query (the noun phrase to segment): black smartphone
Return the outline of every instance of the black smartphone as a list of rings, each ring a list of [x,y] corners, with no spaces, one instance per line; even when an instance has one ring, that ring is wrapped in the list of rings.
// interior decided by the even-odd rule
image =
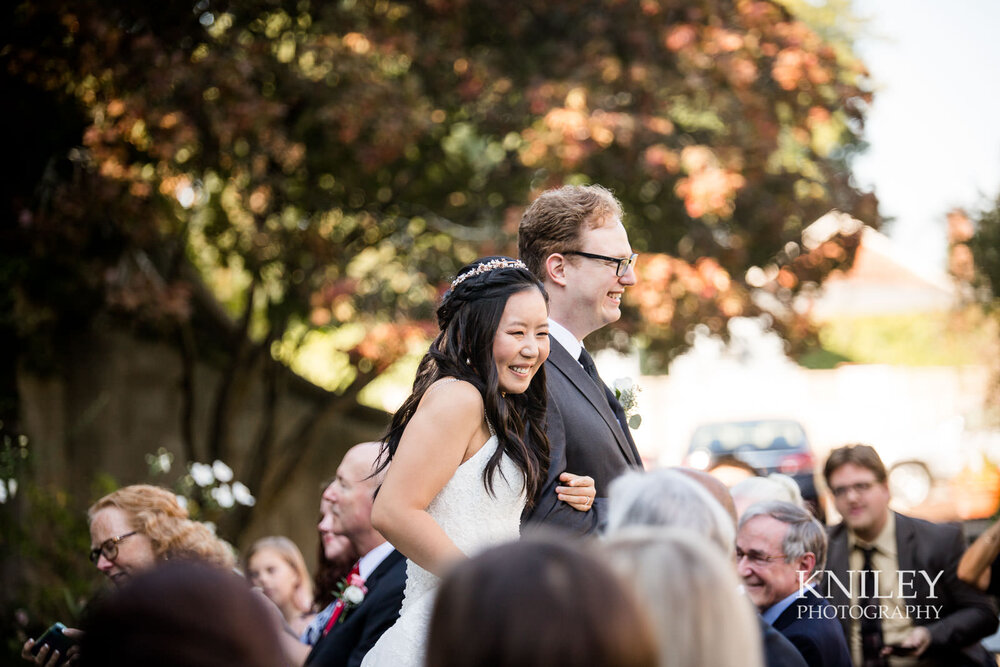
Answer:
[[[887,646],[890,650],[890,655],[899,656],[908,656],[913,655],[916,649],[915,647],[906,647],[899,644],[888,644]]]
[[[76,642],[62,632],[66,627],[60,622],[56,622],[51,626],[36,640],[31,649],[32,655],[37,655],[44,646],[50,646],[49,655],[54,651],[59,651],[60,657],[58,664],[63,664],[65,660],[67,652]]]

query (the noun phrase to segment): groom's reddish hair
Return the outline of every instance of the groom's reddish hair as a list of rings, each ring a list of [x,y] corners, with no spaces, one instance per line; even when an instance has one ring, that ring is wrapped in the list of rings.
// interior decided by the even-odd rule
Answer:
[[[536,198],[523,214],[518,231],[518,245],[519,257],[539,280],[546,280],[546,260],[553,253],[579,249],[579,238],[582,231],[602,226],[610,219],[622,217],[622,206],[610,191],[599,185],[578,186],[568,185],[560,188],[546,191]]]

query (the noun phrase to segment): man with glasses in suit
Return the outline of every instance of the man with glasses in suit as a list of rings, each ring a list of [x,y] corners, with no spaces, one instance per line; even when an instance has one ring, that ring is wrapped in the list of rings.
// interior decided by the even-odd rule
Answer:
[[[768,501],[750,505],[740,518],[736,540],[736,565],[747,595],[757,608],[764,620],[791,641],[810,667],[851,667],[851,660],[846,642],[832,606],[810,584],[814,574],[823,569],[827,548],[827,538],[823,526],[805,509],[784,501]]]
[[[833,605],[855,612],[839,616],[856,664],[874,667],[904,665],[995,665],[978,642],[995,631],[998,625],[997,612],[988,597],[957,579],[956,566],[966,546],[959,526],[932,523],[889,511],[890,495],[886,470],[877,452],[866,444],[844,446],[831,451],[824,468],[824,477],[844,522],[829,530],[828,576],[839,582],[825,587]],[[869,583],[862,588],[862,577]]]
[[[595,186],[568,186],[544,192],[526,210],[520,223],[518,238],[520,258],[544,284],[549,296],[550,353],[546,366],[548,407],[546,431],[550,442],[549,477],[543,491],[525,515],[525,521],[557,525],[579,534],[594,534],[605,522],[608,484],[627,469],[643,467],[630,433],[623,410],[611,389],[603,381],[583,343],[584,337],[621,318],[621,301],[626,288],[637,282],[633,267],[637,256],[632,250],[622,220],[622,206],[607,189]],[[598,493],[590,510],[581,513],[560,501],[559,488],[582,483],[565,469],[593,478]]]

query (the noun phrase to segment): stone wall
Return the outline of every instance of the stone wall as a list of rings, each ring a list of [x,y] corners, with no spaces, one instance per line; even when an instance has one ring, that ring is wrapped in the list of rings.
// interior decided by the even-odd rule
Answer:
[[[38,483],[65,488],[82,511],[94,500],[94,481],[101,473],[109,474],[120,485],[150,481],[146,456],[162,447],[175,455],[174,469],[159,482],[169,484],[184,467],[182,428],[182,365],[179,353],[166,344],[143,341],[121,331],[105,331],[79,338],[65,353],[60,375],[44,377],[23,370],[18,377],[22,428],[28,436]],[[271,534],[284,534],[300,545],[311,568],[316,560],[318,500],[322,482],[332,476],[345,450],[355,443],[380,437],[389,417],[374,413],[365,419],[325,416],[314,430],[304,454],[288,479],[282,480],[276,498],[267,508],[255,507],[250,525],[236,546],[244,548],[255,538]],[[227,461],[239,480],[248,463],[249,444],[256,438],[261,419],[263,399],[262,385],[254,374],[254,380],[241,389],[237,400],[238,417],[232,421],[231,454]],[[195,368],[193,426],[196,448],[203,462],[213,405],[221,373],[203,363]],[[282,443],[296,430],[297,423],[320,403],[323,393],[292,388],[286,383],[279,391],[275,442]]]

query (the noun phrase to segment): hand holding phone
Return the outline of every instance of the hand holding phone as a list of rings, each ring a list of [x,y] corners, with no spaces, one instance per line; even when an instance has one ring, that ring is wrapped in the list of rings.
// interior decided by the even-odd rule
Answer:
[[[917,646],[905,646],[901,644],[886,644],[887,655],[900,656],[913,656],[917,649]]]
[[[68,629],[61,622],[56,622],[51,626],[36,640],[27,649],[28,656],[22,652],[22,656],[29,659],[34,658],[35,663],[49,667],[55,667],[66,664],[70,658],[70,651],[77,645],[77,640],[69,634],[76,634],[80,631]]]

